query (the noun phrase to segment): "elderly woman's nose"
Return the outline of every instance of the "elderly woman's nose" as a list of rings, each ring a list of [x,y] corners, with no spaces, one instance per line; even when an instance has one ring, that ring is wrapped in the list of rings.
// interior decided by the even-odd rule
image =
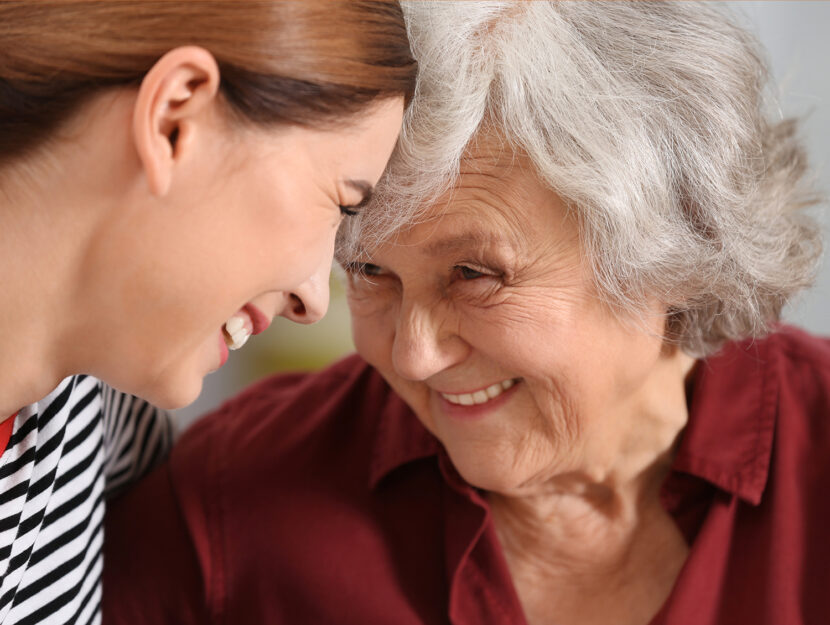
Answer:
[[[303,283],[293,291],[284,294],[284,301],[280,315],[297,323],[310,324],[319,321],[326,313],[329,302],[329,285],[330,263],[322,267]]]
[[[446,331],[446,321],[425,308],[417,305],[411,305],[401,309],[392,349],[392,363],[399,376],[411,380],[424,380],[463,360],[467,353],[468,349],[462,339],[453,333]]]

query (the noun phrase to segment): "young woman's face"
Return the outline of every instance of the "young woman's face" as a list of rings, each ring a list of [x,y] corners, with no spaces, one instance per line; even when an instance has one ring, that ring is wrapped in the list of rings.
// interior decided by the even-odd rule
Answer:
[[[279,314],[309,324],[324,315],[328,302],[328,279],[336,230],[350,207],[358,206],[380,177],[397,139],[403,112],[402,99],[388,99],[376,105],[347,125],[327,131],[293,127],[249,129],[218,122],[186,139],[194,144],[176,147],[183,152],[169,191],[163,198],[139,197],[144,190],[135,191],[99,237],[88,263],[86,298],[101,322],[85,340],[90,343],[92,373],[119,388],[168,408],[183,406],[197,398],[204,376],[224,364],[229,345],[263,329]]]

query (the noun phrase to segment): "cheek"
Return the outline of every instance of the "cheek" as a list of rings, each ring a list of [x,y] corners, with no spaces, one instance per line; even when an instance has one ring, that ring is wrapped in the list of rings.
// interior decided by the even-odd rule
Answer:
[[[579,397],[583,386],[592,381],[601,385],[599,372],[604,358],[602,340],[592,332],[588,312],[580,309],[575,302],[559,298],[528,297],[522,298],[514,296],[501,305],[487,310],[475,310],[460,316],[463,320],[464,334],[480,353],[499,367],[505,374],[523,378],[537,408],[546,414],[554,412],[558,418],[570,417],[577,407],[567,398]]]
[[[569,311],[557,309],[556,305],[547,305],[515,296],[505,297],[505,302],[493,307],[461,307],[458,316],[462,337],[480,353],[497,364],[508,373],[521,377],[537,376],[552,368],[556,369],[567,351],[573,326]]]
[[[353,340],[358,353],[371,364],[383,371],[391,355],[394,334],[395,320],[391,306],[382,306],[375,299],[356,294],[349,288],[348,302],[351,315],[351,321]]]
[[[351,323],[352,329],[352,336],[357,352],[372,365],[379,366],[379,359],[377,356],[379,352],[379,347],[376,338],[367,326],[365,318],[356,316],[352,313],[352,319]]]
[[[625,401],[639,390],[660,354],[660,339],[625,328],[615,319],[599,319],[587,314],[582,318],[559,328],[537,328],[538,341],[530,346],[526,343],[516,347],[513,357],[515,363],[524,363],[523,373],[528,377],[528,386],[540,411],[552,418],[557,428],[563,428],[566,435],[572,440],[585,430],[592,431],[604,423],[609,407]]]
[[[355,333],[367,326],[369,332],[383,328],[386,332],[393,332],[398,320],[400,299],[400,291],[398,286],[391,282],[389,278],[374,278],[378,282],[366,283],[373,278],[350,276],[347,283],[347,300]]]
[[[222,209],[225,219],[219,230],[229,244],[223,248],[238,258],[243,270],[238,277],[253,289],[291,291],[324,264],[330,263],[334,249],[334,240],[340,220],[339,212],[332,206],[327,205],[309,182],[314,177],[300,166],[293,168],[281,158],[264,160],[251,178],[242,178],[236,193],[225,194],[227,200]]]

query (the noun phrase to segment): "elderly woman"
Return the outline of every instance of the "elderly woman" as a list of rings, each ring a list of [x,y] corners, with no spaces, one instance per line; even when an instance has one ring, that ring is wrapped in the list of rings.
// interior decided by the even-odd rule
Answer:
[[[786,300],[811,280],[820,252],[817,227],[797,210],[812,199],[800,182],[805,165],[790,122],[770,123],[762,114],[763,69],[754,42],[713,6],[684,3],[430,3],[406,7],[420,81],[400,146],[374,205],[340,234],[358,354],[317,375],[271,377],[188,431],[166,465],[109,510],[105,608],[109,623],[599,624],[828,623],[830,604],[826,589],[830,518],[825,489],[830,468],[830,343],[775,323]],[[149,507],[158,517],[134,524],[136,512]]]

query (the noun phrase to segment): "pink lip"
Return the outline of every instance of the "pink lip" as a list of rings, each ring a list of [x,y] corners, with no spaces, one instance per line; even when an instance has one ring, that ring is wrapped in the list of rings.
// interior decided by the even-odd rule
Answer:
[[[229,349],[225,341],[223,332],[220,329],[218,337],[219,341],[220,357],[219,368],[221,368],[227,361],[229,357]]]
[[[436,392],[436,396],[444,413],[451,417],[467,420],[484,417],[488,413],[500,407],[508,401],[516,389],[520,386],[521,382],[519,381],[500,395],[483,404],[475,404],[468,406],[453,404]],[[461,393],[451,393],[454,394],[463,394]]]
[[[252,323],[252,334],[256,335],[266,330],[271,325],[271,319],[255,306],[249,303],[242,308],[250,316]]]

